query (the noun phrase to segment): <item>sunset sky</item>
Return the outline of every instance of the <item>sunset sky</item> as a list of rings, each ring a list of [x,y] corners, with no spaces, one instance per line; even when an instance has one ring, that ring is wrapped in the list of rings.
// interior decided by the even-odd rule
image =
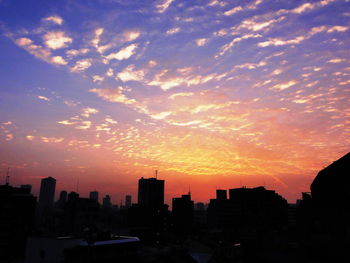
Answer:
[[[11,185],[32,184],[37,195],[41,177],[52,176],[57,179],[57,190],[75,191],[78,186],[81,196],[87,196],[89,191],[96,190],[102,195],[111,194],[112,202],[119,204],[126,194],[132,194],[135,202],[137,198],[137,182],[140,177],[151,177],[157,169],[160,179],[165,179],[167,203],[171,198],[191,191],[194,200],[205,202],[214,197],[216,188],[254,187],[261,185],[275,190],[292,203],[305,192],[319,170],[350,151],[350,0],[295,1],[262,0],[248,1],[192,0],[162,0],[158,1],[138,0],[27,0],[0,0],[0,160],[1,184],[5,181],[6,169],[10,167]]]

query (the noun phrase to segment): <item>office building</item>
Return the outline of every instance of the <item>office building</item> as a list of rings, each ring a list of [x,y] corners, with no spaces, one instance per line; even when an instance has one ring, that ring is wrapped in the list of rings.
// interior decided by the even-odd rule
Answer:
[[[148,178],[146,179],[142,177],[143,178],[139,179],[138,186],[138,204],[143,207],[145,207],[151,209],[160,209],[163,207],[164,203],[164,180],[159,180],[155,178]]]
[[[25,189],[29,189],[29,193],[31,193],[32,189],[32,185],[28,184],[23,184],[25,185],[21,185],[20,188]]]
[[[12,259],[24,256],[26,241],[27,238],[31,233],[34,217],[36,202],[36,197],[30,194],[29,188],[18,188],[7,185],[0,185],[0,260],[6,260],[3,262],[12,262]]]
[[[131,207],[132,201],[132,196],[130,195],[126,195],[125,200],[125,207],[127,208]]]
[[[60,192],[60,195],[58,200],[56,204],[57,208],[63,208],[67,201],[67,191],[64,191],[64,190]]]
[[[176,233],[184,233],[189,232],[192,227],[193,223],[194,206],[194,202],[191,199],[191,195],[189,194],[187,195],[182,195],[182,197],[177,198],[173,198],[172,203],[172,215],[173,227]]]
[[[218,189],[216,191],[216,199],[219,200],[227,200],[227,192],[226,190]]]
[[[96,201],[97,203],[98,201],[99,193],[96,191],[92,191],[91,193],[90,191],[89,198]]]
[[[103,199],[102,207],[103,206],[105,208],[110,208],[112,206],[111,199],[109,195],[106,195]]]
[[[41,182],[40,190],[39,201],[38,205],[40,209],[50,209],[53,207],[55,194],[56,181],[57,180],[51,177],[47,177],[42,179]]]

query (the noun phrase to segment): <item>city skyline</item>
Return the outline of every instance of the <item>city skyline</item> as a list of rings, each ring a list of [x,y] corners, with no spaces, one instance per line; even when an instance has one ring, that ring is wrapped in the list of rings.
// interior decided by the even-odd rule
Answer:
[[[205,202],[214,197],[216,189],[264,186],[268,189],[274,189],[291,203],[300,198],[300,192],[310,192],[309,185],[319,170],[348,152],[350,115],[349,101],[350,79],[349,28],[350,7],[348,0],[290,1],[257,0],[236,2],[215,0],[199,1],[160,0],[156,1],[125,1],[111,0],[89,1],[17,1],[1,0],[0,5],[0,58],[2,62],[0,69],[0,174],[4,181],[9,166],[12,185],[32,184],[32,192],[38,194],[40,178],[51,176],[58,180],[57,191],[79,191],[84,196],[95,190],[99,191],[100,201],[108,193],[116,204],[127,195],[137,196],[137,180],[142,177],[149,178],[159,169],[159,179],[165,180],[165,202],[170,204],[172,198],[186,194],[190,186],[193,200]]]

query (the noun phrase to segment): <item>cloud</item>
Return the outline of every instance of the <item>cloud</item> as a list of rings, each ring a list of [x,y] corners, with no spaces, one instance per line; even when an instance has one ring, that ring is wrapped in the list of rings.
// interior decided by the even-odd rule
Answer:
[[[77,61],[73,67],[71,67],[70,71],[73,72],[82,72],[84,71],[92,65],[91,61],[93,60],[86,58],[88,59],[84,59]]]
[[[258,5],[259,5],[264,1],[260,0],[257,0],[252,3],[245,6],[244,7],[240,6],[235,7],[225,12],[224,11],[224,15],[229,16],[236,13],[244,10],[255,9],[256,9]]]
[[[81,125],[75,127],[75,129],[85,130],[91,128],[92,122],[90,121],[83,121],[82,120]]]
[[[14,42],[18,45],[21,46],[27,46],[32,44],[33,42],[32,40],[28,38],[23,37],[18,39]]]
[[[118,78],[124,82],[131,81],[142,81],[144,77],[145,73],[143,70],[135,70],[135,66],[134,65],[130,65],[122,71],[117,74],[117,78]]]
[[[94,32],[95,36],[94,37],[91,41],[91,45],[94,46],[99,53],[102,54],[106,51],[112,47],[112,44],[100,45],[101,37],[105,30],[104,28],[96,28]]]
[[[67,36],[66,36],[65,32],[59,31],[55,31],[57,32],[50,32],[46,33],[43,37],[44,42],[45,40],[45,45],[49,48],[54,50],[64,48],[68,46],[68,44],[72,43],[73,41],[73,39]]]
[[[134,104],[136,101],[134,99],[130,99],[126,97],[123,93],[123,88],[121,87],[117,87],[119,88],[111,89],[90,89],[89,91],[94,93],[101,97],[105,100],[112,102],[116,102],[126,104]]]
[[[197,46],[204,46],[208,41],[209,40],[205,38],[202,38],[194,40],[196,41]]]
[[[239,26],[232,28],[236,30],[247,29],[254,32],[259,31],[263,29],[267,28],[276,23],[282,21],[286,18],[282,16],[277,19],[273,19],[261,21],[256,21],[256,19],[247,19],[242,22]]]
[[[154,67],[158,64],[155,60],[151,60],[148,62],[148,66],[153,67]]]
[[[181,93],[175,93],[169,96],[168,98],[170,99],[174,99],[178,97],[187,97],[192,96],[195,94],[192,92],[183,92]]]
[[[264,61],[262,61],[258,63],[247,63],[239,65],[237,65],[233,68],[237,68],[242,69],[242,68],[249,69],[253,69],[267,65],[268,64]]]
[[[131,41],[135,40],[140,37],[141,33],[138,31],[127,31],[123,34],[126,42],[127,40],[128,42]]]
[[[65,139],[61,137],[56,138],[58,137],[47,137],[41,136],[40,138],[42,142],[49,143],[58,143],[63,141]]]
[[[162,3],[156,5],[157,11],[160,13],[164,13],[169,7],[173,1],[174,0],[166,0],[162,1]]]
[[[87,48],[83,48],[78,50],[74,49],[68,50],[66,51],[66,55],[71,58],[71,57],[75,57],[79,55],[87,54],[90,50]]]
[[[46,101],[50,101],[50,99],[44,96],[37,96],[38,99]]]
[[[217,0],[213,0],[207,5],[210,6],[214,6],[218,5],[222,7],[226,6],[228,4],[226,2]]]
[[[103,82],[104,81],[104,77],[99,75],[94,75],[92,76],[93,82],[97,82],[99,84]]]
[[[87,108],[83,108],[82,111],[81,117],[82,116],[87,118],[91,116],[89,115],[95,114],[99,112],[99,110],[94,108],[88,107]]]
[[[39,45],[35,45],[31,39],[24,37],[23,37],[15,40],[15,43],[26,50],[28,52],[36,57],[45,61],[49,63],[52,63],[50,56],[51,56],[51,52],[48,50]]]
[[[166,31],[166,34],[169,35],[175,34],[179,32],[180,32],[181,29],[178,27],[174,27],[176,28],[172,28]]]
[[[63,125],[71,125],[75,124],[75,122],[71,122],[70,120],[64,120],[56,122]]]
[[[240,37],[235,38],[230,42],[221,47],[221,53],[220,51],[219,56],[221,56],[225,54],[228,51],[235,45],[243,40],[251,38],[256,38],[263,37],[259,34],[247,34]]]
[[[114,73],[113,69],[111,68],[109,68],[106,73],[106,76],[109,77],[113,77]]]
[[[344,32],[348,30],[350,28],[346,26],[334,26],[330,28],[326,31],[329,33],[338,32]]]
[[[14,139],[14,135],[10,133],[7,133],[5,136],[5,140],[8,141],[10,141]]]
[[[261,47],[267,47],[272,45],[273,46],[280,46],[294,44],[298,44],[302,42],[306,38],[303,36],[299,36],[295,38],[290,40],[284,40],[277,38],[272,38],[267,41],[262,42],[258,43],[258,46]]]
[[[161,120],[166,118],[168,116],[172,114],[172,112],[161,112],[157,114],[151,114],[150,117],[157,120]]]
[[[27,140],[32,141],[36,138],[34,137],[36,136],[28,135],[26,137]]]
[[[294,44],[298,44],[305,40],[306,40],[319,33],[324,32],[328,29],[327,28],[326,26],[320,26],[318,27],[314,27],[308,32],[304,35],[302,35],[298,36],[293,39],[285,40],[278,38],[271,38],[267,41],[262,42],[258,43],[259,48],[260,47],[277,46],[289,45]]]
[[[315,8],[317,6],[314,4],[308,3],[304,3],[306,4],[303,4],[299,6],[298,7],[293,9],[291,12],[294,13],[299,14],[303,13],[308,10]]]
[[[51,58],[51,62],[55,64],[64,65],[66,65],[68,62],[64,60],[65,59],[60,56],[55,56]]]
[[[236,6],[238,7],[235,7],[223,13],[227,16],[229,16],[243,10],[244,9],[240,6]]]
[[[290,81],[285,83],[283,83],[277,84],[270,89],[272,90],[276,90],[281,91],[289,88],[295,85],[296,83],[297,85],[297,82],[293,80]]]
[[[63,24],[63,20],[60,16],[54,15],[52,16],[50,16],[43,19],[44,21],[48,21],[58,25],[62,25]]]
[[[80,102],[76,102],[72,100],[66,100],[65,99],[64,104],[70,107],[75,107],[80,104]]]
[[[110,117],[106,117],[105,120],[107,123],[114,124],[116,124],[119,123]]]
[[[111,60],[113,59],[122,60],[130,58],[131,56],[135,54],[135,51],[138,46],[137,44],[132,44],[122,49],[116,53],[112,53],[107,56],[106,55],[106,59]]]
[[[272,73],[272,75],[278,75],[282,73],[283,71],[280,69],[275,69]]]
[[[336,63],[340,63],[346,61],[345,59],[335,58],[333,59],[331,59],[327,61],[327,63],[331,63],[335,64]]]

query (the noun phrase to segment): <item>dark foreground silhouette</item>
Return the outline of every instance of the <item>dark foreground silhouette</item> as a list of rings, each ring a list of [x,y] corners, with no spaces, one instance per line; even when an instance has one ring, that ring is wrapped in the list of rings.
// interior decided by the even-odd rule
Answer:
[[[108,195],[104,198],[101,206],[98,201],[98,191],[90,192],[90,198],[81,198],[78,193],[62,191],[59,200],[54,203],[56,180],[51,177],[42,179],[39,200],[30,193],[31,187],[27,184],[19,188],[8,185],[0,185],[0,262],[25,262],[29,263],[46,262],[115,262],[149,263],[166,262],[220,263],[233,262],[350,262],[348,250],[350,243],[350,192],[348,188],[350,179],[350,152],[319,172],[312,183],[310,193],[302,193],[302,199],[295,204],[288,204],[286,200],[274,191],[259,187],[251,188],[217,189],[216,198],[210,200],[209,204],[195,203],[191,200],[191,193],[173,198],[171,213],[164,201],[164,181],[156,178],[140,178],[137,204],[131,204],[131,196],[128,196],[125,205],[113,206]]]

